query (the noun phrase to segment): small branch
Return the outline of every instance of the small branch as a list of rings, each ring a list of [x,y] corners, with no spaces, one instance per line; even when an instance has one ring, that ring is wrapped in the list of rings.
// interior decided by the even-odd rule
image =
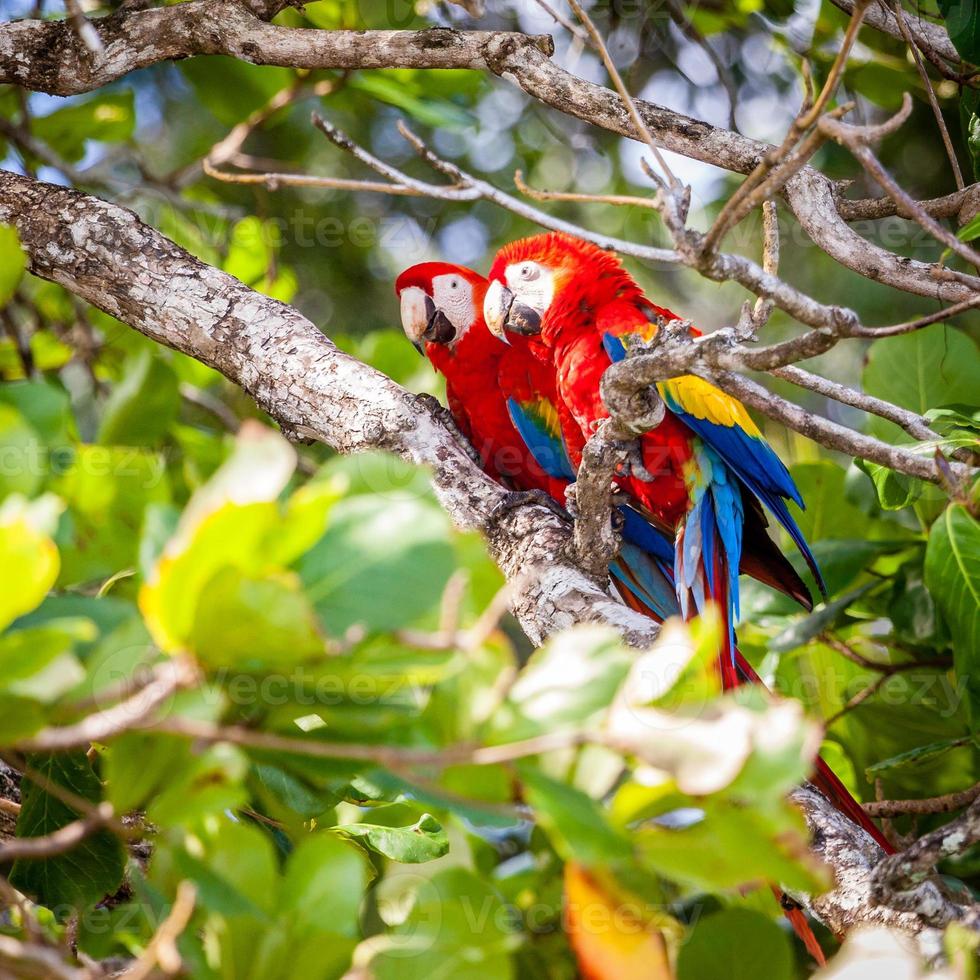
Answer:
[[[771,370],[772,375],[839,402],[888,420],[900,426],[910,435],[917,440],[926,441],[940,438],[939,434],[930,428],[922,416],[882,400],[792,366]]]
[[[910,814],[923,815],[949,813],[971,804],[980,797],[980,782],[967,789],[930,798],[898,800],[882,800],[863,804],[863,808],[871,817],[894,817]]]
[[[18,837],[0,843],[0,863],[5,863],[20,859],[46,859],[70,850],[95,831],[113,822],[115,815],[112,807],[107,801],[95,805],[95,811],[46,835],[35,837]]]
[[[892,9],[902,35],[906,41],[926,93],[942,138],[958,190],[963,190],[965,185],[956,154],[930,79],[921,59],[919,51],[911,34],[900,0],[895,0]]]
[[[969,310],[980,306],[980,293],[972,298],[953,305],[942,310],[908,321],[890,326],[874,327],[864,327],[857,324],[853,329],[851,335],[855,337],[864,337],[874,339],[910,333],[938,322],[942,322]]]
[[[170,911],[134,964],[120,976],[118,980],[146,980],[158,967],[166,976],[174,976],[183,969],[183,963],[177,945],[177,940],[187,927],[193,914],[197,893],[195,885],[190,880],[181,880],[177,887],[175,898]]]
[[[856,432],[830,420],[814,415],[775,395],[753,381],[728,372],[720,372],[711,374],[710,380],[751,407],[828,448],[877,463],[909,476],[913,476],[942,486],[944,482],[934,463],[909,451]]]
[[[65,750],[104,741],[122,732],[141,727],[178,691],[195,683],[198,678],[197,670],[189,660],[174,658],[154,668],[153,679],[134,694],[118,704],[85,718],[73,725],[62,727],[48,727],[15,744],[15,750],[23,752],[48,752]]]
[[[105,54],[105,49],[100,36],[86,17],[80,6],[79,0],[64,0],[66,9],[69,15],[73,28],[95,62],[103,58]]]
[[[919,201],[919,206],[936,218],[958,218],[962,211],[975,201],[974,213],[980,209],[980,183],[974,183],[950,194],[939,198]],[[876,220],[894,216],[898,213],[897,204],[889,197],[850,200],[839,195],[837,203],[840,216],[846,221]]]
[[[49,980],[90,980],[91,975],[88,970],[76,969],[65,962],[61,953],[56,949],[36,943],[23,942],[9,935],[0,934],[0,961],[5,961],[21,968],[30,969],[34,967],[41,971],[40,975]],[[11,976],[19,976],[25,974],[19,973]]]
[[[952,905],[930,878],[935,872],[935,865],[946,858],[963,854],[969,847],[980,840],[980,796],[972,802],[964,814],[918,839],[905,851],[885,857],[875,868],[871,878],[872,897],[878,902],[903,911],[913,913],[929,924],[941,928],[956,920],[967,918],[973,929],[980,930],[979,910],[975,905],[971,911]]]
[[[876,157],[868,144],[895,130],[907,117],[911,109],[911,98],[905,92],[902,110],[887,122],[877,126],[856,126],[826,117],[822,118],[818,125],[824,133],[849,150],[868,172],[895,202],[899,214],[915,221],[938,240],[974,266],[980,265],[980,254],[967,244],[961,241],[920,206],[917,201],[901,188]]]

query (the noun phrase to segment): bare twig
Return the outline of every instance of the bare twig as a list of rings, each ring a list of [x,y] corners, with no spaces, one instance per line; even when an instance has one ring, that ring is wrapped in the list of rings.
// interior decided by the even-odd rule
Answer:
[[[73,27],[82,42],[94,60],[101,60],[105,54],[105,49],[101,38],[85,15],[78,0],[64,0],[66,9]]]
[[[0,842],[0,864],[20,859],[48,858],[65,852],[71,849],[95,831],[111,823],[115,815],[112,807],[107,801],[95,805],[95,811],[46,835],[35,837],[20,837]]]
[[[74,725],[45,728],[28,738],[17,742],[14,748],[23,752],[42,752],[59,751],[103,741],[117,734],[144,725],[179,690],[193,684],[198,678],[198,672],[191,662],[182,658],[175,658],[157,666],[150,681],[135,693],[123,701],[95,714],[89,715]]]
[[[177,946],[177,940],[189,924],[195,905],[197,894],[195,885],[190,880],[181,880],[177,887],[174,901],[168,914],[134,964],[120,976],[120,980],[146,980],[157,968],[169,977],[181,971],[183,962]]]
[[[930,798],[898,800],[882,800],[863,804],[864,809],[871,817],[893,817],[911,814],[925,815],[946,813],[960,809],[971,804],[980,797],[980,782],[967,789]]]
[[[919,50],[911,33],[900,0],[895,1],[892,8],[897,23],[902,34],[908,45],[937,123],[958,189],[963,190],[965,185],[957,157],[930,79],[921,59]]]
[[[827,117],[821,118],[818,125],[823,132],[848,149],[895,202],[900,215],[913,219],[938,240],[973,265],[980,265],[980,254],[968,244],[961,241],[920,206],[916,200],[900,187],[883,166],[870,148],[869,143],[892,131],[904,121],[911,109],[911,98],[905,92],[902,110],[889,121],[878,126],[855,126]]]

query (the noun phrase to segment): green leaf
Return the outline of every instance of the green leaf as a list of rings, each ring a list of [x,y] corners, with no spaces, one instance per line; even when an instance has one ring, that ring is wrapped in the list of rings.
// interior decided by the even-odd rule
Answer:
[[[471,872],[458,867],[438,873],[420,885],[407,918],[374,946],[379,951],[370,962],[370,973],[374,980],[432,980],[434,976],[451,977],[455,980],[512,980],[514,973],[510,953],[518,941],[516,927],[495,889]]]
[[[280,914],[297,923],[352,937],[357,935],[357,920],[362,896],[367,884],[367,866],[361,852],[354,846],[328,833],[320,832],[309,836],[299,844],[289,859],[280,892],[278,910]]]
[[[861,459],[855,459],[855,465],[871,479],[877,493],[879,505],[885,510],[900,510],[910,505],[921,495],[923,487],[922,481],[897,472],[887,467]]]
[[[617,689],[626,676],[636,656],[624,647],[618,634],[608,628],[593,626],[579,626],[559,633],[533,654],[512,687],[507,702],[495,715],[495,734],[499,739],[518,740],[549,731],[581,725],[607,709]]]
[[[644,863],[652,870],[689,887],[709,891],[728,890],[751,882],[774,881],[800,891],[820,891],[822,874],[805,856],[807,837],[801,813],[788,802],[781,802],[765,809],[707,802],[703,819],[680,830],[662,826],[647,826],[636,832],[638,849]]]
[[[193,87],[197,103],[207,109],[224,125],[233,126],[255,110],[266,104],[271,97],[291,83],[294,75],[288,68],[252,65],[231,57],[214,56],[206,59],[191,59],[180,62],[180,71]]]
[[[0,630],[19,616],[32,610],[39,605],[47,592],[54,584],[59,572],[59,551],[46,532],[61,508],[60,501],[49,494],[29,505],[23,498],[9,497],[0,508]]]
[[[427,862],[443,856],[449,852],[449,843],[447,835],[441,824],[430,814],[424,813],[415,824],[407,827],[390,827],[364,823],[345,824],[337,827],[336,832],[357,838],[359,842],[370,849],[398,862],[411,864]]]
[[[980,523],[960,504],[951,504],[938,518],[930,531],[925,560],[925,576],[926,584],[946,618],[952,634],[956,673],[972,689],[974,710],[980,707]]]
[[[21,247],[18,234],[15,228],[11,225],[0,223],[0,308],[4,307],[15,291],[26,268],[26,256]]]
[[[43,703],[53,702],[70,690],[85,677],[85,672],[73,652],[76,639],[92,639],[95,635],[94,625],[84,619],[18,630],[0,636],[0,689],[5,693],[31,698]]]
[[[600,805],[580,790],[551,778],[529,764],[518,765],[518,772],[526,790],[528,800],[535,809],[538,821],[554,839],[555,846],[566,859],[575,859],[585,864],[607,865],[619,861],[630,861],[632,849],[628,840],[610,825]]]
[[[447,99],[435,98],[420,94],[411,80],[414,73],[410,70],[394,69],[360,73],[351,79],[349,87],[363,92],[378,100],[401,109],[423,125],[439,129],[462,130],[473,125],[474,121],[472,114],[460,106]]]
[[[870,782],[874,777],[894,769],[923,764],[930,762],[956,748],[972,744],[980,747],[980,742],[975,734],[951,739],[946,739],[917,747],[880,761],[866,768],[865,772]]]
[[[677,962],[677,980],[703,980],[723,974],[726,980],[755,980],[761,976],[769,980],[792,980],[796,975],[793,964],[793,951],[787,934],[763,914],[747,909],[729,909],[700,918],[680,949]],[[724,964],[723,971],[719,970],[719,964]]]
[[[59,529],[58,540],[62,555],[61,583],[68,585],[104,578],[136,564],[138,543],[134,530],[140,527],[147,504],[169,502],[170,486],[164,458],[158,454],[135,448],[83,445],[78,447],[70,464],[52,483],[52,488],[68,504],[68,512]]]
[[[58,449],[72,441],[76,436],[68,392],[52,381],[14,381],[0,386],[0,403],[16,408],[49,448]]]
[[[957,231],[957,237],[964,242],[971,242],[980,236],[980,212]]]
[[[78,101],[32,121],[32,135],[46,143],[68,162],[79,162],[84,155],[86,139],[93,139],[102,142],[124,142],[132,137],[135,125],[134,92],[131,90],[100,95],[83,101]]]
[[[871,348],[863,374],[863,386],[867,393],[921,414],[938,407],[957,403],[974,404],[980,385],[980,360],[975,342],[963,333],[942,323],[918,331],[877,341]],[[872,434],[893,441],[909,441],[907,436],[898,426],[874,416],[869,423]]]
[[[826,539],[866,539],[869,526],[869,517],[848,501],[845,495],[845,470],[827,459],[816,462],[796,464],[792,468],[791,473],[806,504],[806,510],[802,511],[793,504],[789,505],[794,517],[805,537],[811,544]]]
[[[125,860],[123,847],[118,838],[107,830],[100,830],[88,836],[66,853],[45,859],[19,860],[14,863],[9,878],[12,885],[44,905],[56,908],[63,914],[66,906],[84,909],[116,891],[122,880]],[[35,837],[49,834],[78,819],[81,814],[25,777],[22,787],[22,805],[17,824],[17,837]],[[29,757],[28,763],[44,778],[93,803],[101,801],[101,786],[84,751],[54,755]]]
[[[395,629],[410,623],[436,607],[454,567],[454,555],[449,539],[449,525],[444,512],[427,500],[394,493],[387,496],[361,496],[339,502],[331,512],[331,523],[324,537],[299,561],[299,573],[320,617],[333,635],[340,635],[356,623],[375,631]]]
[[[155,446],[161,442],[177,415],[179,406],[178,383],[175,373],[159,351],[144,349],[123,364],[121,379],[115,386],[106,402],[98,434],[99,441],[104,444]]]
[[[2,465],[0,465],[0,500],[10,494],[21,494],[28,497],[33,495],[42,484],[46,460],[45,449],[37,432],[16,408],[0,403],[0,443],[3,447]]]
[[[975,0],[938,0],[939,9],[945,19],[947,31],[954,46],[963,59],[972,64],[980,64],[980,8]]]
[[[312,608],[300,589],[294,572],[261,578],[248,575],[233,567],[227,566],[219,570],[201,586],[202,601],[197,604],[192,626],[186,640],[187,648],[195,653],[202,662],[212,667],[232,666],[246,668],[284,666],[324,654],[324,645]]]

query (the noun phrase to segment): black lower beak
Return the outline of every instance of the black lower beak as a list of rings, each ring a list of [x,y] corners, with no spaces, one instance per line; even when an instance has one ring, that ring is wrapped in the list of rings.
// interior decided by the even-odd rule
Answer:
[[[448,344],[456,338],[456,329],[446,315],[439,309],[435,309],[430,317],[422,336],[427,341],[440,344]]]
[[[511,305],[506,325],[508,330],[521,336],[532,336],[541,333],[541,317],[536,311],[525,305],[515,301]]]

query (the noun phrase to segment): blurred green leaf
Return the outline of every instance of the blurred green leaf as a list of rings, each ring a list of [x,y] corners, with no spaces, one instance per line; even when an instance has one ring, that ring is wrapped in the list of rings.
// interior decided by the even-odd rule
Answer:
[[[980,709],[980,594],[980,524],[963,505],[951,504],[938,519],[930,531],[925,561],[925,577],[927,586],[947,619],[953,638],[954,656],[957,674],[971,685],[975,710]]]
[[[318,613],[333,635],[340,635],[352,625],[361,623],[370,630],[390,630],[410,623],[436,607],[455,564],[445,513],[427,500],[394,493],[390,495],[362,496],[342,501],[334,507],[326,534],[298,563],[299,573]]]
[[[52,496],[48,495],[31,504],[22,498],[8,497],[0,507],[0,630],[19,616],[32,610],[38,606],[57,578],[59,569],[59,552],[48,533],[54,520],[61,509],[61,502]]]
[[[155,446],[161,442],[175,419],[179,408],[178,382],[175,374],[160,352],[144,349],[123,365],[122,375],[106,402],[98,434],[99,441],[104,444]]]
[[[117,91],[110,93],[101,93],[93,97],[74,102],[45,116],[35,117],[32,121],[32,135],[49,145],[60,156],[67,161],[73,163],[80,161],[85,153],[85,141],[89,139],[105,142],[125,142],[132,137],[135,126],[134,91]]]
[[[260,578],[248,575],[238,568],[224,566],[202,584],[202,600],[197,604],[191,629],[186,639],[187,648],[195,653],[202,662],[212,667],[237,667],[246,668],[283,666],[324,654],[324,639],[320,636],[312,608],[300,589],[295,574],[287,573]]]
[[[677,980],[703,980],[722,975],[728,980],[754,980],[763,976],[770,980],[791,980],[796,976],[791,945],[786,933],[765,916],[748,909],[728,909],[699,919],[677,955]]]
[[[529,801],[536,811],[538,821],[555,839],[556,846],[566,859],[575,859],[587,865],[592,864],[603,866],[632,859],[632,850],[629,840],[610,825],[600,805],[582,792],[566,784],[553,779],[530,765],[522,763],[517,767]]]
[[[953,749],[966,745],[978,744],[978,736],[970,735],[952,739],[948,739],[923,745],[883,760],[867,767],[866,774],[869,780],[893,769],[929,762]]]
[[[26,256],[21,247],[18,234],[15,228],[11,225],[0,223],[0,310],[4,307],[13,295],[26,268]]]
[[[518,938],[515,934],[516,926],[508,916],[499,896],[491,886],[473,873],[459,867],[440,872],[418,886],[411,909],[403,923],[394,927],[375,947],[379,951],[370,961],[371,976],[377,980],[430,980],[435,975],[443,975],[458,980],[513,980],[514,969],[509,955]]]
[[[972,404],[980,387],[980,361],[976,343],[965,334],[949,326],[937,324],[918,331],[877,341],[870,349],[863,375],[863,385],[866,392],[921,414],[929,410],[956,403]],[[873,434],[891,441],[909,441],[906,435],[898,426],[874,416],[869,423]]]
[[[945,20],[950,39],[963,59],[972,64],[980,64],[980,10],[974,0],[938,0],[938,6]]]

